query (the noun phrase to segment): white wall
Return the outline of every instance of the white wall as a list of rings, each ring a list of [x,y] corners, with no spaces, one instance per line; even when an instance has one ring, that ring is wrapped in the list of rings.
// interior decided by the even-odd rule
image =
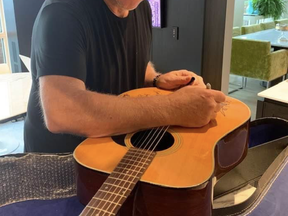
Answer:
[[[287,0],[286,7],[286,13],[285,13],[281,16],[284,18],[288,18],[288,2]]]
[[[234,27],[237,26],[239,27],[243,25],[243,21],[244,7],[244,1],[247,1],[245,0],[235,0],[234,15],[234,20],[233,25]]]
[[[225,33],[223,57],[223,63],[221,89],[225,94],[228,94],[229,84],[230,64],[231,55],[232,35],[233,21],[234,11],[234,1],[232,0],[228,0],[227,3],[226,16]],[[242,21],[243,19],[243,13],[242,15]],[[235,0],[238,1],[240,0]],[[244,3],[243,6],[244,8]]]

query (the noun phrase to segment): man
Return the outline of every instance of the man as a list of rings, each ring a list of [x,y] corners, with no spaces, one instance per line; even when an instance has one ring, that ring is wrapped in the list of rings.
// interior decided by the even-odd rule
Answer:
[[[136,130],[166,125],[178,125],[188,127],[200,127],[206,124],[215,117],[220,108],[220,103],[225,100],[224,94],[217,91],[205,89],[202,78],[193,73],[184,70],[172,72],[158,76],[149,60],[151,40],[151,13],[148,1],[136,0],[46,0],[39,13],[34,25],[32,40],[32,51],[31,55],[33,83],[29,101],[27,117],[25,121],[25,151],[42,152],[71,152],[86,137],[97,137],[128,133]],[[158,88],[167,89],[179,89],[170,95],[144,98],[123,98],[115,96],[125,91],[146,86],[153,86],[153,82]],[[182,87],[188,84],[193,75],[196,79],[192,86]]]

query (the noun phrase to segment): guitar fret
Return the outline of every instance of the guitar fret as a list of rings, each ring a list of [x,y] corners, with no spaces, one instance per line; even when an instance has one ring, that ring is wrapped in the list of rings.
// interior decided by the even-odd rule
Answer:
[[[128,151],[117,166],[106,180],[101,187],[82,212],[81,216],[112,216],[116,214],[120,208],[132,191],[136,184],[139,180],[149,165],[152,161],[156,154],[157,153],[146,150],[140,149],[132,147]],[[91,213],[91,208],[93,210]]]
[[[120,204],[109,200],[102,199],[97,197],[93,197],[92,199],[95,199],[101,201],[108,202],[115,205],[119,205],[120,207]]]
[[[96,194],[90,202],[90,205],[93,206],[101,208],[103,208],[107,202],[109,206],[111,204],[113,204],[110,202],[114,202],[114,204],[112,205],[116,205],[116,203],[120,203],[122,199],[124,199],[123,197],[117,196],[113,194],[109,194],[105,193],[105,194],[101,192],[97,192]],[[96,198],[98,199],[95,199]]]
[[[118,167],[116,167],[112,173],[112,174],[118,172],[116,173],[128,174],[133,176],[138,175],[140,171],[139,170],[125,169],[121,169]]]
[[[104,193],[108,193],[113,195],[122,197],[123,198],[127,198],[127,196],[121,195],[114,192],[102,190],[100,189],[97,191]]]
[[[114,182],[115,182],[115,178],[117,180],[124,180],[123,184],[125,182],[132,183],[136,180],[134,179],[138,179],[136,178],[140,176],[134,175],[136,176],[121,176],[117,174],[113,174],[113,172],[110,176],[108,181],[110,181],[110,180]]]
[[[135,182],[127,180],[124,179],[121,179],[110,176],[109,178],[111,179],[115,179],[117,181],[122,181],[130,184]],[[134,180],[138,178],[136,177],[134,177]]]
[[[85,207],[92,209],[97,210],[97,212],[91,212],[94,213],[90,215],[93,216],[99,216],[97,215],[102,216],[100,213],[103,212],[108,214],[109,215],[117,215],[114,213],[112,213],[106,210],[101,209],[96,207],[86,205],[88,206]]]
[[[123,157],[123,159],[131,157],[143,157],[146,155],[144,154],[133,153],[129,153]]]
[[[122,187],[121,187],[113,185],[114,186],[109,186],[111,187],[107,186],[102,187],[97,191],[101,190],[100,189],[104,191],[108,191],[112,193],[118,194],[118,195],[120,199],[120,195],[123,198],[122,196],[126,196],[130,194],[129,193],[132,191],[129,188],[125,187],[126,188]],[[103,199],[102,195],[104,195],[105,198],[104,192],[103,194],[99,194],[99,197],[100,195]]]
[[[124,181],[121,180],[123,179],[111,179],[110,176],[107,180],[106,179],[107,183],[113,184],[115,186],[120,186],[126,189],[129,188],[130,188],[130,186],[135,184],[137,182],[133,181],[135,182],[128,181],[130,182]],[[139,179],[138,177],[137,181]]]
[[[146,154],[150,152],[153,152],[151,151],[146,149],[134,148],[130,148],[129,151],[131,153],[135,153],[135,152],[139,153],[143,153]]]
[[[151,152],[147,151],[143,151],[135,150],[137,151],[133,151],[127,152],[127,153],[123,158],[132,156],[136,155],[134,156],[141,156],[141,157],[149,155]]]
[[[150,160],[154,158],[155,153],[153,152],[147,152],[142,154],[134,153],[125,155],[122,159],[123,160],[134,158],[138,160],[145,160],[150,159]],[[133,161],[135,161],[134,159]]]
[[[96,210],[97,211],[95,212],[95,209],[94,209],[91,207],[87,205],[84,209],[79,216],[91,216],[96,215],[94,214],[98,212],[100,211]]]
[[[120,175],[124,175],[125,178],[125,176],[132,177],[133,177],[134,179],[135,175],[132,175],[128,174],[128,170],[127,173],[123,173],[115,171],[114,170],[111,174],[111,175],[116,174]],[[136,172],[137,174],[140,172],[134,171],[131,170],[131,172]]]
[[[131,191],[131,189],[120,186],[119,185],[115,185],[110,183],[105,182],[102,184],[105,184],[116,187],[127,190]]]
[[[141,166],[128,164],[126,163],[120,162],[118,165],[118,167],[126,169],[129,169],[133,167],[137,167],[141,169],[145,168],[146,169],[145,167]],[[123,165],[125,166],[120,166]]]
[[[124,157],[129,156],[131,154],[137,154],[143,156],[147,154],[147,153],[151,153],[149,151],[140,149],[133,148],[133,150],[131,147]]]
[[[100,210],[104,210],[108,212],[108,213],[112,213],[114,208],[120,208],[122,203],[121,202],[122,199],[114,200],[114,197],[107,196],[105,199],[101,199],[97,197],[94,196],[88,204],[89,206],[100,209]]]
[[[125,160],[130,161],[134,163],[140,163],[145,165],[149,165],[148,161],[149,162],[152,160],[149,159],[145,159],[147,160],[143,159],[144,160],[146,161],[144,162],[140,161],[136,161],[132,159],[128,159],[124,158],[126,159],[123,158],[120,162],[120,163]]]

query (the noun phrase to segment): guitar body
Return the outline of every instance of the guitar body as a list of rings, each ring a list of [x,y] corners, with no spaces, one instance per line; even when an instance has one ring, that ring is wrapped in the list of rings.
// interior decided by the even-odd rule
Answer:
[[[207,125],[201,128],[194,128],[170,127],[165,134],[163,140],[152,161],[144,173],[134,189],[121,207],[119,212],[120,216],[192,216],[197,215],[202,216],[211,215],[212,207],[213,176],[218,179],[241,162],[247,154],[250,116],[250,110],[246,105],[235,99],[227,97],[227,101],[223,111],[217,114],[216,119],[212,121]],[[76,161],[77,177],[77,194],[80,200],[83,204],[87,204],[126,154],[134,146],[136,138],[138,132],[121,136],[87,139],[78,146],[74,152],[74,157]],[[168,94],[171,92],[161,90],[154,88],[147,88],[143,89],[133,90],[121,95],[123,97],[137,97],[155,95]]]

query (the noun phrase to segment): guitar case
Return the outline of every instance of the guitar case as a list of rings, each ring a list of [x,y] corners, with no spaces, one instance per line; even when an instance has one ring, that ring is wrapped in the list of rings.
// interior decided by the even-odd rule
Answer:
[[[288,122],[284,120],[275,118],[265,118],[251,122],[250,135],[250,147],[247,156],[242,163],[221,178],[215,186],[214,195],[215,200],[229,193],[232,193],[244,187],[248,184],[254,186],[256,190],[249,199],[241,203],[229,207],[213,209],[213,215],[253,215],[266,216],[275,215],[287,215],[288,209],[286,198],[288,195],[288,150]],[[76,188],[74,162],[72,154],[29,154],[6,155],[0,158],[0,215],[7,216],[32,216],[36,215],[47,216],[67,215],[71,216],[80,214],[84,207],[79,201],[76,196]]]
[[[275,118],[263,118],[251,122],[250,127],[250,136],[248,153],[245,159],[236,167],[221,178],[214,187],[214,200],[223,197],[229,193],[232,198],[237,196],[237,192],[244,188],[248,185],[256,188],[253,194],[246,200],[240,203],[234,205],[230,200],[226,202],[226,204],[230,202],[230,207],[213,208],[213,216],[243,215],[260,216],[270,216],[274,215],[281,216],[288,216],[288,200],[287,202],[288,193],[288,121],[286,120]],[[222,202],[224,203],[222,206],[225,206],[225,198]]]

